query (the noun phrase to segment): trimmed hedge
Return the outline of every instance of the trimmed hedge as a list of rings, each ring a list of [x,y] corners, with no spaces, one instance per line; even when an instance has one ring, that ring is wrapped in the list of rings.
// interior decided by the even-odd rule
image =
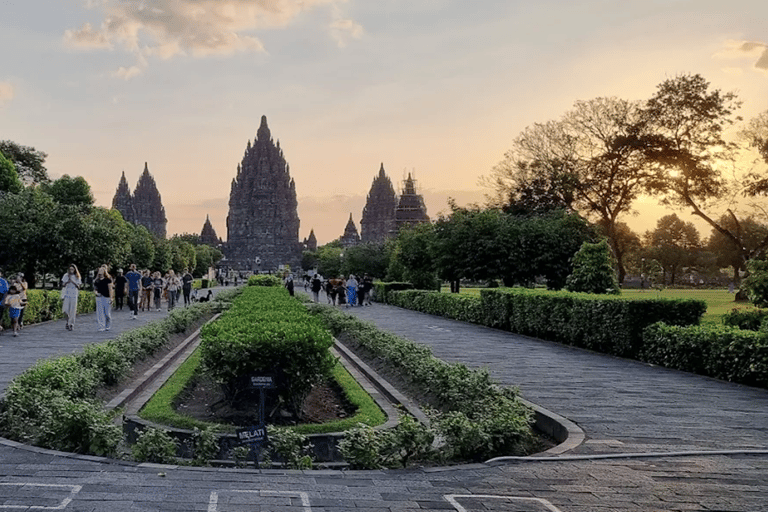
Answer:
[[[723,326],[671,326],[660,323],[647,327],[644,332],[645,345],[641,360],[672,368],[753,386],[768,387],[768,332],[758,332]]]
[[[50,290],[32,289],[27,291],[28,302],[24,314],[24,323],[26,325],[64,318],[62,307],[62,301],[59,290]],[[95,295],[93,292],[80,290],[79,294],[78,305],[78,314],[89,313],[95,311]],[[1,319],[3,327],[10,327],[11,323],[6,307]]]
[[[405,308],[479,324],[624,357],[637,358],[643,347],[642,331],[646,327],[659,321],[674,325],[697,325],[706,309],[705,301],[690,299],[662,299],[630,300],[612,296],[513,288],[509,289],[483,289],[477,297],[426,291],[393,291],[388,294],[388,303]]]
[[[249,277],[247,283],[248,286],[280,287],[282,286],[282,280],[278,276],[267,274],[254,274]]]
[[[278,399],[289,405],[293,413],[298,415],[302,404],[313,385],[330,375],[335,361],[329,350],[333,343],[332,335],[318,320],[309,315],[304,306],[292,297],[281,287],[250,286],[245,288],[232,307],[215,322],[206,325],[202,330],[200,347],[202,368],[223,386],[228,398],[234,401],[247,390],[247,377],[251,374],[275,374]]]
[[[378,302],[389,303],[391,292],[405,290],[410,290],[414,289],[413,284],[408,282],[375,282],[374,287],[375,292],[374,299]]]
[[[206,303],[173,310],[167,317],[121,335],[104,343],[86,346],[82,353],[40,361],[11,382],[0,405],[0,435],[16,440],[52,449],[111,456],[116,454],[118,445],[122,439],[122,429],[113,423],[110,416],[95,399],[97,389],[103,385],[113,385],[126,375],[133,363],[152,354],[167,344],[170,334],[184,331],[193,322],[211,312],[214,305]]]
[[[760,330],[762,325],[768,317],[768,309],[751,309],[747,310],[743,309],[734,309],[722,316],[722,323],[727,326],[736,327],[742,329],[756,331]]]

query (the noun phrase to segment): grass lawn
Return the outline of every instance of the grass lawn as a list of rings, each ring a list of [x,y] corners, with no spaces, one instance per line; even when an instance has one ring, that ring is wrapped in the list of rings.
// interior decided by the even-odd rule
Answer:
[[[755,309],[750,303],[734,303],[734,294],[729,293],[727,289],[678,289],[646,290],[631,289],[622,291],[622,296],[631,299],[656,298],[668,298],[672,299],[687,298],[703,299],[707,304],[707,310],[702,319],[702,324],[720,324],[722,316],[733,309]],[[479,296],[481,288],[462,288],[460,292]],[[441,291],[450,293],[450,289],[444,285]]]

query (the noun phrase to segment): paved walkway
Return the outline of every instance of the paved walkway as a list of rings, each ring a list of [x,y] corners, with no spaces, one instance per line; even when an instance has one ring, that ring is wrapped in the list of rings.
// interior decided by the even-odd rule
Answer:
[[[605,460],[567,460],[400,471],[252,471],[143,465],[56,453],[1,441],[0,446],[0,510],[131,511],[152,510],[352,512],[437,510],[530,512],[645,511],[768,511],[768,455],[697,455]],[[403,336],[432,346],[434,353],[442,359],[489,367],[497,381],[519,385],[526,398],[573,420],[585,430],[588,440],[575,451],[580,454],[725,449],[768,449],[768,392],[657,368],[480,327],[380,305],[367,308],[353,308],[348,311]],[[84,344],[106,339],[96,331],[93,316],[83,316],[75,333],[65,332],[62,321],[26,328],[19,338],[0,336],[0,381],[4,387],[11,378],[39,357],[71,352]],[[112,335],[152,318],[152,313],[135,322],[117,315]]]

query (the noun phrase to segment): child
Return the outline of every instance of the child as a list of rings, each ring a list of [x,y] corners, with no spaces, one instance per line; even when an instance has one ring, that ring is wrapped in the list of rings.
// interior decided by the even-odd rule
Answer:
[[[22,298],[20,291],[16,284],[13,284],[10,288],[3,304],[9,308],[9,315],[12,321],[13,326],[14,336],[18,336],[19,326],[19,319],[23,309],[26,304],[26,300]]]

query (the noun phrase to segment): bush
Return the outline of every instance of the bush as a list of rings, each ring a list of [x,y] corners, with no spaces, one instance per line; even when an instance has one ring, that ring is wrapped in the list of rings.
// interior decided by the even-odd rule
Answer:
[[[483,323],[485,316],[479,296],[461,295],[419,290],[408,290],[389,294],[389,304],[425,313],[473,323]]]
[[[390,295],[390,292],[402,290],[410,290],[414,288],[413,284],[405,282],[376,282],[374,285],[375,294],[374,296],[375,300],[379,302],[388,303]]]
[[[79,364],[84,368],[91,368],[95,370],[97,381],[106,385],[111,386],[116,384],[127,374],[131,367],[131,363],[119,349],[119,344],[112,342],[89,345],[85,346],[82,354],[76,356],[79,360]]]
[[[313,464],[313,460],[310,454],[313,446],[308,441],[307,436],[290,429],[279,429],[273,426],[269,425],[267,427],[269,443],[268,448],[271,454],[275,456],[275,460],[285,463],[285,467],[289,469],[311,469]]]
[[[692,326],[688,327],[674,326],[659,323],[648,327],[644,332],[645,343],[642,360],[672,368],[744,384],[768,388],[768,333],[745,330],[721,326]]]
[[[601,294],[612,294],[616,295],[620,293],[617,278],[610,262],[610,250],[605,239],[598,243],[584,242],[581,247],[573,257],[573,270],[566,280],[566,287],[569,291],[574,292]]]
[[[768,307],[768,260],[749,260],[746,265],[748,274],[741,284],[741,289],[745,291],[749,299],[755,306],[762,307]]]
[[[274,275],[264,274],[256,274],[250,276],[247,282],[248,286],[255,286],[278,287],[282,287],[282,280],[278,277]]]
[[[722,323],[727,326],[754,331],[760,330],[763,323],[768,317],[768,309],[735,309],[723,315],[722,319]]]
[[[379,469],[385,467],[385,461],[383,455],[385,447],[389,446],[388,432],[375,430],[374,428],[361,423],[355,428],[346,432],[345,437],[339,443],[338,448],[344,459],[353,469]]]
[[[379,330],[370,324],[323,305],[312,305],[310,311],[322,318],[335,334],[343,334],[350,342],[356,344],[374,357],[399,370],[401,374],[407,376],[409,383],[419,389],[432,405],[451,417],[459,413],[471,427],[467,429],[472,447],[464,449],[449,444],[447,451],[464,459],[479,459],[488,456],[530,453],[535,441],[531,428],[533,413],[519,401],[515,390],[498,386],[493,383],[487,369],[470,369],[461,363],[449,364],[434,357],[429,348]],[[379,438],[365,430],[357,433],[348,446],[353,465],[379,467],[398,459],[390,449],[389,455],[382,458],[372,459],[368,451],[376,449],[381,450],[388,438]],[[396,441],[395,445],[400,446],[400,458],[409,452]]]
[[[177,441],[166,432],[166,431],[149,427],[140,433],[136,443],[132,447],[132,455],[135,460],[139,462],[146,462],[164,464],[172,464],[176,462],[176,457],[178,446]]]
[[[58,397],[51,402],[51,413],[42,424],[40,434],[36,441],[37,444],[46,448],[76,453],[88,453],[103,456],[114,456],[117,452],[117,448],[123,437],[122,428],[112,422],[112,418],[97,404],[92,402]]]
[[[313,385],[330,375],[335,362],[329,350],[333,343],[332,337],[322,324],[310,316],[302,305],[281,288],[263,287],[247,287],[227,312],[215,322],[206,325],[202,331],[202,341],[200,346],[202,366],[216,381],[223,385],[229,399],[234,402],[247,391],[247,377],[252,374],[276,374],[278,400],[286,403],[292,412],[298,416],[303,402]]]

